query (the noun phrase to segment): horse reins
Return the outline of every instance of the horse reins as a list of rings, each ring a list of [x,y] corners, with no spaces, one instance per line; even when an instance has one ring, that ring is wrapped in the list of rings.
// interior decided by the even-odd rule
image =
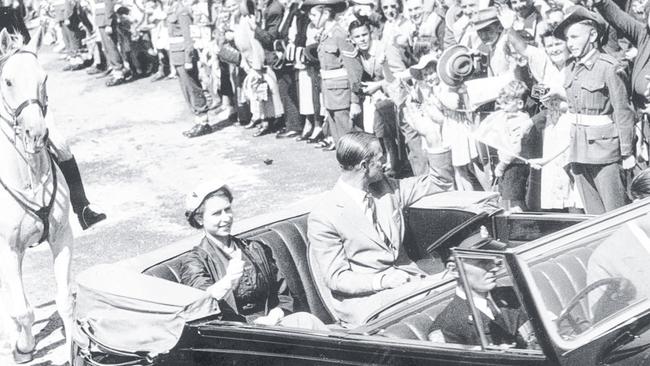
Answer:
[[[50,215],[55,202],[58,185],[55,163],[51,154],[47,152],[50,164],[50,174],[52,174],[53,191],[48,204],[37,209],[34,209],[13,190],[0,178],[0,184],[20,206],[40,219],[44,226],[42,235],[39,239],[38,244],[48,239],[50,232]],[[25,108],[31,105],[37,105],[41,110],[43,117],[47,114],[47,100],[43,101],[37,98],[25,100],[17,108],[13,109],[9,106],[4,96],[0,94],[2,100],[3,106],[13,120],[7,118],[0,113],[0,119],[4,120],[14,131],[14,139],[11,139],[4,130],[2,130],[4,135],[12,144],[19,154],[16,144],[16,139],[18,123],[18,118]],[[37,58],[36,53],[26,50],[21,49],[1,60],[0,67],[0,76],[6,60],[12,56],[21,53],[30,54]],[[44,138],[47,140],[47,130]]]

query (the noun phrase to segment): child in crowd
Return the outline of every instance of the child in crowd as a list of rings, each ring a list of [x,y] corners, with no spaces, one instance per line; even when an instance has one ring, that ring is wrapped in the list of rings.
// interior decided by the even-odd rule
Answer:
[[[139,32],[148,32],[153,50],[154,54],[151,56],[156,56],[158,60],[158,66],[157,73],[152,77],[152,81],[157,81],[163,79],[166,75],[173,79],[175,76],[175,68],[170,67],[169,58],[169,46],[168,31],[165,24],[165,20],[167,15],[164,9],[163,4],[160,0],[147,0],[144,5],[144,15],[142,23],[138,26]]]
[[[547,108],[543,137],[543,157],[529,160],[531,168],[541,170],[541,185],[540,208],[546,210],[576,212],[583,207],[579,196],[575,188],[574,183],[569,173],[568,150],[570,143],[570,135],[571,123],[569,119],[564,117],[563,112],[567,108],[566,103],[557,98],[553,98],[543,103]]]
[[[515,80],[506,85],[501,91],[497,99],[497,110],[485,119],[481,124],[492,124],[494,129],[498,130],[502,137],[498,152],[499,161],[495,168],[494,174],[499,180],[499,190],[504,205],[512,211],[516,212],[525,210],[526,186],[529,170],[525,160],[521,158],[522,141],[528,134],[533,126],[531,118],[523,109],[528,92],[526,85],[521,81]]]

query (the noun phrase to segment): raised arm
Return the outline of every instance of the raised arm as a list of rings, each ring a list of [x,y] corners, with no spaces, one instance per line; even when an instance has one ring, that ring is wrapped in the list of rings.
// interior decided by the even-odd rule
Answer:
[[[638,43],[646,29],[644,24],[636,20],[630,15],[626,13],[621,9],[611,0],[598,0],[594,2],[596,8],[606,21],[613,25],[616,29],[622,33],[624,37],[629,39],[635,47],[638,47]]]

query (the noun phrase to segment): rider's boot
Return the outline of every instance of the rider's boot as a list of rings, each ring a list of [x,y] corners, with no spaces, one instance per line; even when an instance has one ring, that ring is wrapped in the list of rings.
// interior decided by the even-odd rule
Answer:
[[[73,156],[71,159],[65,161],[59,162],[59,166],[70,189],[70,199],[73,210],[77,216],[81,227],[85,230],[95,224],[107,218],[104,213],[99,213],[92,210],[89,206],[89,202],[86,196],[85,191],[76,160]]]

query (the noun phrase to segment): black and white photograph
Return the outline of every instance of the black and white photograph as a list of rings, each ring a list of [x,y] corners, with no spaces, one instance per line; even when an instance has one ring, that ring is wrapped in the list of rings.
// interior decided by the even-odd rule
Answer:
[[[650,0],[0,0],[0,366],[234,366],[371,365],[650,366]]]

